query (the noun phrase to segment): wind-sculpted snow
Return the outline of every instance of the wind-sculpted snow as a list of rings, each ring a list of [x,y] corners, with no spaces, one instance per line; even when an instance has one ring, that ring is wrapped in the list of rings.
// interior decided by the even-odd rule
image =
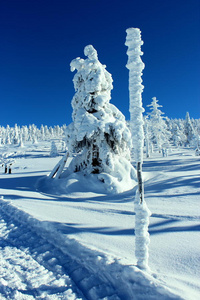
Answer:
[[[116,260],[111,259],[100,252],[90,250],[81,245],[74,240],[64,238],[47,222],[41,222],[35,219],[26,213],[14,207],[6,201],[0,200],[1,221],[0,226],[2,238],[0,248],[1,267],[0,272],[1,277],[0,284],[0,296],[4,299],[74,299],[79,299],[98,300],[102,299],[113,300],[120,300],[149,299],[182,299],[160,286],[157,280],[149,275],[142,272],[135,267],[123,266],[119,264]]]

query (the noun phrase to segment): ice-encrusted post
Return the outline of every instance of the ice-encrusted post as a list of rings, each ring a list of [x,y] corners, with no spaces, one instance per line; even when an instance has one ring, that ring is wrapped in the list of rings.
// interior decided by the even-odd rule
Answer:
[[[143,41],[141,39],[141,33],[140,29],[136,28],[128,28],[126,31],[127,35],[125,45],[128,46],[127,54],[128,56],[128,61],[126,66],[129,70],[129,94],[130,102],[129,106],[130,116],[130,125],[132,136],[134,158],[136,162],[137,167],[138,189],[136,193],[134,205],[135,211],[135,254],[137,261],[137,266],[142,269],[148,269],[148,246],[150,241],[149,236],[148,229],[150,212],[145,202],[144,197],[144,190],[142,176],[143,151],[144,143],[143,116],[144,110],[142,106],[142,94],[144,86],[142,84],[142,72],[144,68],[144,64],[142,61],[140,56],[143,55],[141,49],[141,45],[143,45]]]

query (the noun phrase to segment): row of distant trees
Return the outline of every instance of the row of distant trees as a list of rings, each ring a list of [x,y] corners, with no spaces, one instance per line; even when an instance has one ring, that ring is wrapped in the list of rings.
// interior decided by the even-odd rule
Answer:
[[[56,138],[58,139],[62,139],[64,138],[66,129],[66,125],[60,126],[53,126],[55,127],[50,126],[50,127],[42,125],[41,126],[40,128],[33,124],[28,126],[24,126],[20,127],[16,123],[15,126],[11,128],[8,124],[6,127],[0,126],[0,145],[7,145],[12,144],[22,146],[26,142],[31,142],[34,144],[38,142],[39,141],[43,141],[52,139]]]
[[[158,104],[158,100],[154,97],[150,105],[149,105],[151,112],[144,117],[144,128],[145,138],[146,154],[148,158],[152,152],[157,151],[161,152],[164,149],[168,149],[172,145],[177,147],[188,146],[195,148],[200,147],[200,119],[192,119],[187,111],[185,119],[171,119],[163,116],[164,113],[158,108],[163,107]],[[53,127],[51,126],[43,125],[39,128],[35,125],[23,126],[21,127],[16,124],[14,127],[6,126],[7,127],[0,126],[0,145],[6,145],[13,144],[21,146],[26,142],[36,143],[40,141],[55,139],[64,139],[67,131],[67,126],[65,125],[61,126],[57,125]]]
[[[161,152],[162,150],[165,155],[168,148],[169,149],[171,145],[178,147],[183,146],[187,146],[197,148],[200,146],[200,119],[191,119],[189,114],[187,111],[185,119],[170,119],[167,117],[163,117],[163,112],[158,108],[163,107],[158,104],[158,100],[153,96],[151,104],[147,106],[150,107],[151,112],[144,117],[144,130],[145,136],[146,154],[148,158],[155,149]]]

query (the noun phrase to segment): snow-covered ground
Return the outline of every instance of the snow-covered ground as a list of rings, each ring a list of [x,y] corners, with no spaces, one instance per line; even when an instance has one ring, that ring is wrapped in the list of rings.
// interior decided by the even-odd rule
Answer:
[[[144,162],[145,192],[145,199],[151,212],[149,231],[150,235],[150,255],[149,260],[150,272],[144,272],[135,267],[136,261],[134,255],[134,202],[135,189],[118,195],[108,195],[101,193],[90,192],[90,182],[87,186],[75,179],[68,189],[68,194],[63,196],[63,191],[54,189],[55,185],[55,179],[50,190],[42,188],[41,178],[50,172],[61,157],[50,157],[50,143],[44,142],[36,145],[27,145],[23,148],[9,146],[0,148],[0,153],[10,153],[10,157],[15,159],[11,174],[4,174],[4,168],[1,169],[0,178],[0,260],[0,299],[89,299],[93,300],[106,299],[112,300],[157,299],[176,299],[195,300],[200,298],[200,258],[199,254],[200,244],[200,205],[200,157],[194,155],[194,151],[189,149],[181,149],[172,151],[168,157],[161,158],[161,154],[155,154]]]

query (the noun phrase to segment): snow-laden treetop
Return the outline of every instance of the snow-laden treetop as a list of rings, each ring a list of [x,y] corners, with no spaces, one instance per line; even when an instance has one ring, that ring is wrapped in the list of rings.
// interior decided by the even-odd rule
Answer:
[[[110,73],[105,69],[107,67],[99,62],[97,52],[92,45],[89,45],[84,48],[84,53],[87,57],[86,59],[82,59],[79,57],[73,60],[70,65],[72,71],[78,70],[73,79],[74,87],[76,92],[72,100],[72,107],[73,109],[72,118],[74,122],[74,129],[77,131],[76,140],[79,141],[83,140],[84,136],[90,139],[93,135],[95,131],[99,131],[97,128],[101,127],[100,123],[105,123],[108,118],[110,109],[116,112],[116,114],[122,116],[118,110],[112,105],[109,102],[111,98],[112,82],[112,77]]]
[[[149,109],[153,111],[152,112],[147,114],[150,115],[152,117],[159,117],[163,114],[164,114],[161,110],[157,109],[160,107],[164,107],[162,105],[158,104],[158,101],[155,96],[154,98],[153,96],[151,104],[150,104],[146,106],[151,108]]]
[[[96,49],[93,49],[95,48],[91,45],[89,45],[85,47],[84,50],[84,55],[88,57],[88,58],[92,60],[93,59],[98,60],[98,57]]]
[[[101,64],[98,59],[97,52],[92,45],[89,45],[84,48],[84,54],[88,57],[84,60],[79,57],[73,60],[70,65],[72,72],[78,70],[74,77],[73,81],[75,90],[77,93],[72,101],[72,106],[74,110],[78,103],[78,107],[84,107],[87,111],[91,112],[91,110],[97,110],[104,105],[106,101],[108,103],[111,98],[110,94],[113,87],[112,84],[113,81],[110,73],[105,70],[106,66]],[[94,98],[95,93],[95,102],[90,100]],[[77,102],[77,95],[79,99]]]
[[[106,66],[101,64],[98,58],[97,52],[92,45],[89,45],[84,48],[84,53],[87,58],[83,60],[79,57],[73,60],[70,65],[72,71],[78,70],[73,79],[74,87],[76,92],[72,100],[73,114],[72,113],[73,122],[73,126],[70,126],[72,133],[71,138],[73,135],[74,143],[70,138],[69,145],[75,146],[76,143],[85,139],[92,141],[101,138],[104,142],[105,138],[104,133],[108,134],[109,136],[115,134],[114,140],[120,144],[126,140],[128,146],[130,143],[130,133],[127,128],[124,115],[113,105],[110,103],[111,95],[111,91],[113,87],[112,82],[113,82],[111,74],[106,70]]]

